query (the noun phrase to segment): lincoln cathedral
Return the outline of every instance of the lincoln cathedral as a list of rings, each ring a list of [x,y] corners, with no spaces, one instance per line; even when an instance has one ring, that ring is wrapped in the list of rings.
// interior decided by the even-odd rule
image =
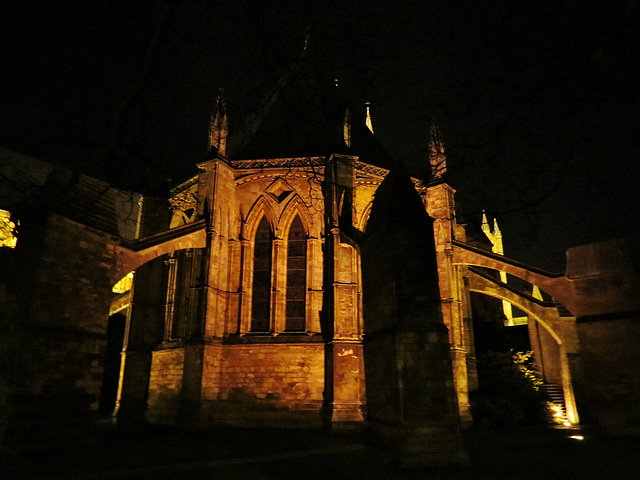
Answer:
[[[302,148],[307,133],[316,142],[305,155],[292,156],[292,144],[265,143],[272,149],[264,154],[229,158],[227,149],[228,121],[223,100],[220,96],[210,122],[209,143],[210,159],[199,164],[200,173],[172,190],[170,228],[184,228],[206,220],[205,248],[189,248],[171,252],[141,266],[134,274],[131,288],[126,287],[111,304],[112,323],[126,325],[114,415],[122,419],[142,413],[151,421],[170,422],[192,418],[233,423],[292,424],[327,422],[339,426],[363,423],[366,413],[362,266],[358,236],[366,232],[376,192],[394,164],[373,135],[370,116],[360,119],[349,109],[337,104],[328,123],[315,132],[289,131]],[[467,295],[461,285],[464,271],[442,264],[442,274],[452,276],[442,285],[461,417],[469,421],[468,377],[475,372]],[[465,231],[450,220],[454,216],[453,190],[440,179],[447,166],[443,146],[435,126],[431,132],[432,189],[407,175],[408,185],[423,207],[430,203],[432,214],[440,217],[441,245]],[[258,152],[261,138],[271,119],[267,114],[244,151]],[[424,239],[425,247],[436,260],[432,239]],[[144,395],[136,396],[141,381],[145,382]]]
[[[492,296],[507,324],[526,324],[537,367],[550,391],[555,390],[563,424],[573,427],[585,418],[613,432],[638,432],[637,382],[613,383],[614,371],[624,376],[637,352],[626,339],[636,336],[639,281],[628,265],[624,242],[612,241],[569,249],[565,273],[552,273],[503,257],[499,226],[483,221],[484,246],[470,240],[456,208],[454,188],[448,183],[446,151],[438,127],[425,133],[425,176],[416,179],[389,156],[374,135],[368,106],[360,112],[334,96],[294,95],[286,88],[266,99],[260,110],[233,128],[222,94],[218,95],[209,124],[207,158],[197,164],[197,174],[172,188],[169,198],[159,199],[119,190],[101,181],[9,151],[2,150],[2,224],[0,302],[6,321],[3,355],[2,397],[6,438],[37,417],[53,423],[97,416],[124,424],[145,422],[194,425],[325,426],[335,429],[368,426],[375,450],[392,451],[405,466],[465,462],[459,430],[472,424],[469,394],[478,388],[470,295]],[[612,415],[610,393],[615,391],[624,413]],[[522,290],[508,282],[517,276],[530,286]],[[520,317],[513,317],[511,305],[518,306]]]

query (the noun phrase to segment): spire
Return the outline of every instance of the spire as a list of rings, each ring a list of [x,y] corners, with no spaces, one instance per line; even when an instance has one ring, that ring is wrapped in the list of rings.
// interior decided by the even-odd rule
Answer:
[[[497,218],[494,217],[493,228],[492,230],[490,226],[484,209],[483,211],[481,229],[492,244],[492,252],[500,255],[504,255],[503,245],[502,238],[502,234],[500,230],[498,225]]]
[[[228,119],[226,109],[226,104],[223,96],[222,89],[220,89],[217,96],[214,111],[211,113],[209,125],[209,141],[208,152],[217,152],[222,155],[226,155],[226,147],[228,132]]]
[[[482,217],[482,224],[481,226],[482,230],[489,239],[490,237],[491,231],[487,218],[486,213],[483,208]]]
[[[500,230],[498,225],[497,218],[494,217],[494,219],[493,232],[496,237],[502,237],[502,234]]]
[[[365,104],[366,108],[366,125],[371,132],[372,133],[374,133],[370,112],[370,107],[371,103],[367,101]]]
[[[481,228],[491,243],[492,245],[492,252],[500,255],[504,255],[504,251],[502,238],[502,234],[498,225],[497,218],[494,217],[493,228],[493,232],[489,225],[485,211],[483,209],[482,223]],[[505,326],[511,326],[515,325],[514,320],[512,305],[505,300],[502,301],[503,307],[503,312],[505,316]],[[500,271],[500,281],[507,285],[508,280],[507,273],[503,271]]]
[[[494,246],[493,251],[500,255],[504,255],[503,243],[502,238],[502,234],[500,230],[498,225],[497,218],[494,217],[493,234],[493,238],[492,242]]]
[[[432,178],[441,178],[446,172],[446,158],[444,144],[442,141],[440,131],[436,124],[432,121],[430,129],[429,150],[429,157],[431,168],[431,172]]]

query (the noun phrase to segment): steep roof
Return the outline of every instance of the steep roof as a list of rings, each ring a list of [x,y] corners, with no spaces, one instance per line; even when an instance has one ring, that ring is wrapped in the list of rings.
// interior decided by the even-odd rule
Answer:
[[[237,129],[229,132],[229,156],[234,159],[306,157],[307,156],[320,156],[337,153],[359,156],[361,161],[385,168],[390,168],[394,162],[365,124],[365,119],[342,98],[338,87],[324,84],[313,71],[299,66],[283,78],[278,86],[267,94],[261,105],[254,111],[254,115]],[[350,146],[345,142],[344,135],[345,116],[348,109],[350,120]]]

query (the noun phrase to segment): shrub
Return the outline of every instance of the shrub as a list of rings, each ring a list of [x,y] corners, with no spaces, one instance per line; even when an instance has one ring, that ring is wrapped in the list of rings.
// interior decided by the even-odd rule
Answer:
[[[550,415],[544,393],[541,388],[542,382],[540,374],[532,369],[532,352],[515,352],[502,353],[489,351],[479,357],[477,363],[478,369],[479,389],[471,395],[471,410],[475,428],[493,428],[508,427],[520,425],[535,425],[548,423]]]

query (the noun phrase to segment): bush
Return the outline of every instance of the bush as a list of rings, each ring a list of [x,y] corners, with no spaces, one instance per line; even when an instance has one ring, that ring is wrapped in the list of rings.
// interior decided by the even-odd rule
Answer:
[[[480,356],[477,361],[479,384],[479,389],[471,394],[471,410],[475,428],[497,428],[521,425],[537,425],[549,423],[550,415],[544,393],[540,388],[542,381],[540,375],[531,368],[532,358],[531,352],[515,352],[502,353],[490,351]]]

